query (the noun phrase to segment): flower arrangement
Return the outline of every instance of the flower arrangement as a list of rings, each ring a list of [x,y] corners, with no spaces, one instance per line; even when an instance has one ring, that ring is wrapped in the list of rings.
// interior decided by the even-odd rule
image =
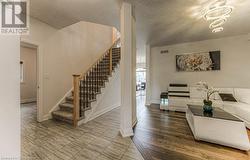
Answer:
[[[211,96],[214,94],[220,92],[207,84],[209,83],[203,82],[202,81],[197,83],[198,89],[199,91],[203,91],[206,92],[206,99],[204,99],[204,111],[208,111],[211,112],[212,110],[212,105]]]

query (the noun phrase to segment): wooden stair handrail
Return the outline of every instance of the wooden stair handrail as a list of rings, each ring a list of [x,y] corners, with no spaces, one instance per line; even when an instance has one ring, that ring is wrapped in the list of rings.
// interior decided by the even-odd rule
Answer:
[[[110,51],[110,49],[112,49],[117,43],[120,39],[119,37],[105,52],[103,52],[105,53],[101,55],[93,64],[94,65],[92,65],[88,68],[86,72],[85,72],[80,76],[80,80],[81,79],[93,68],[104,55]]]
[[[94,66],[105,56],[105,54],[109,53],[110,55],[110,75],[112,72],[112,48],[117,44],[120,39],[119,37],[111,46],[110,48],[105,51],[105,53],[100,56],[101,57],[97,59],[94,64],[90,66],[86,72],[82,74],[83,75],[77,74],[73,75],[73,91],[74,89],[73,96],[73,123],[74,127],[77,127],[79,119],[80,119],[80,82],[84,77],[85,75],[89,73]]]

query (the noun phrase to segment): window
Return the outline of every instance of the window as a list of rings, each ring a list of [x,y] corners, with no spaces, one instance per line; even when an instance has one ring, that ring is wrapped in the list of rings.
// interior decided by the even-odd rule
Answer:
[[[20,61],[20,82],[23,83],[24,81],[24,62],[22,61]]]

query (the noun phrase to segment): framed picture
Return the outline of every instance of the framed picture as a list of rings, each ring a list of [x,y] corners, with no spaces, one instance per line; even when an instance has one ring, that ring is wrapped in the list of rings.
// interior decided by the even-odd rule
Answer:
[[[220,62],[221,60],[220,51],[210,51],[212,52],[208,52],[196,53],[190,54],[176,55],[176,70],[179,72],[186,72],[203,71],[207,71],[220,70],[221,66]]]

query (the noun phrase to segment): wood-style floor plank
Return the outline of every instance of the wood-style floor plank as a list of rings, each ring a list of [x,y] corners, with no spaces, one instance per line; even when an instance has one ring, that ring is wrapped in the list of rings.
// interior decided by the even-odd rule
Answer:
[[[145,160],[149,160],[153,159],[158,160],[223,160],[250,160],[250,152],[243,151],[219,145],[195,140],[189,127],[184,114],[185,113],[175,112],[160,111],[159,106],[155,104],[148,107],[144,107],[142,112],[140,114],[140,118],[137,124],[134,129],[135,133],[132,139],[142,154]],[[250,137],[250,132],[248,129],[248,131]],[[143,107],[138,107],[141,109]]]
[[[21,137],[22,147],[21,145],[22,156],[21,160],[143,160],[143,159],[140,153],[132,142],[130,138],[122,138],[119,133],[120,125],[120,109],[118,108],[99,117],[77,128],[74,128],[70,125],[60,122],[49,120],[39,124],[36,120],[36,104],[21,105],[22,128]]]

